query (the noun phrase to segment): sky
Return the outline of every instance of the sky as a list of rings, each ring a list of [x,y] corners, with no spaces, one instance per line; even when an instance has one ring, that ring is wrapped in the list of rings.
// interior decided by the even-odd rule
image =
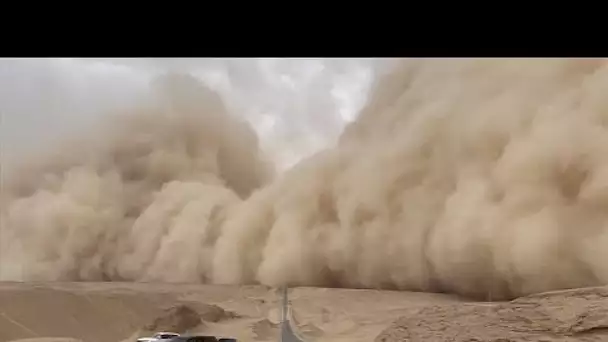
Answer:
[[[5,165],[10,157],[24,153],[45,145],[62,136],[74,134],[82,125],[93,124],[92,120],[111,112],[135,104],[147,91],[151,80],[157,75],[170,71],[189,73],[220,93],[230,110],[248,120],[258,133],[262,147],[276,162],[279,169],[286,169],[301,159],[334,142],[347,122],[351,121],[364,103],[373,78],[385,61],[374,59],[191,59],[182,58],[162,59],[145,58],[134,59],[8,59],[0,60],[0,157]]]

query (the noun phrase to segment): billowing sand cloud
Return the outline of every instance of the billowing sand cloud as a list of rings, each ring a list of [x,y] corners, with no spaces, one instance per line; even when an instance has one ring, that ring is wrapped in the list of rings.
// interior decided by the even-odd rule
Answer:
[[[369,287],[448,292],[497,299],[551,289],[607,283],[608,213],[608,99],[603,92],[608,86],[608,65],[604,60],[449,59],[404,61],[379,81],[368,104],[354,123],[347,127],[339,143],[302,162],[275,179],[257,148],[257,138],[250,128],[227,113],[218,97],[186,76],[170,76],[159,83],[163,96],[134,115],[114,119],[96,132],[99,139],[75,144],[40,162],[29,163],[8,178],[2,195],[0,279],[182,281]]]

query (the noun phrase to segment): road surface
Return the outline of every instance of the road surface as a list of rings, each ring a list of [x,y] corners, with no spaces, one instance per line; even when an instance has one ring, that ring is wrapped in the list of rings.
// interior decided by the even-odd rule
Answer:
[[[302,338],[298,337],[293,328],[290,318],[290,307],[288,297],[288,290],[286,286],[283,290],[283,294],[282,315],[280,331],[280,342],[305,342]]]

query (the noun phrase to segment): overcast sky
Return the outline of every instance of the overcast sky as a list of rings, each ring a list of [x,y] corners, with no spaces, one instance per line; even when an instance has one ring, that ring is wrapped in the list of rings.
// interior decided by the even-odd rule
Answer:
[[[5,59],[0,61],[0,146],[5,158],[37,147],[101,115],[133,103],[146,91],[152,78],[161,73],[174,70],[192,74],[220,93],[229,107],[253,124],[259,135],[264,149],[274,157],[282,168],[288,167],[301,158],[333,142],[347,121],[352,120],[364,102],[375,71],[384,62],[369,59],[100,59]]]

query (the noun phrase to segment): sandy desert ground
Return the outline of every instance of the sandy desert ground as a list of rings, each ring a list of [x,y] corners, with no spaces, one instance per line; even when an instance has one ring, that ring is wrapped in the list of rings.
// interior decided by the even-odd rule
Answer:
[[[140,284],[118,283],[1,283],[0,288],[0,341],[40,342],[79,341],[134,341],[136,336],[144,336],[152,330],[175,330],[233,336],[243,341],[277,341],[280,295],[275,289],[259,286],[241,287],[198,285]],[[540,294],[502,303],[480,303],[468,302],[446,295],[404,292],[310,288],[291,289],[290,295],[299,332],[311,341],[375,341],[379,342],[418,341],[595,341],[608,340],[608,288],[593,288]]]

